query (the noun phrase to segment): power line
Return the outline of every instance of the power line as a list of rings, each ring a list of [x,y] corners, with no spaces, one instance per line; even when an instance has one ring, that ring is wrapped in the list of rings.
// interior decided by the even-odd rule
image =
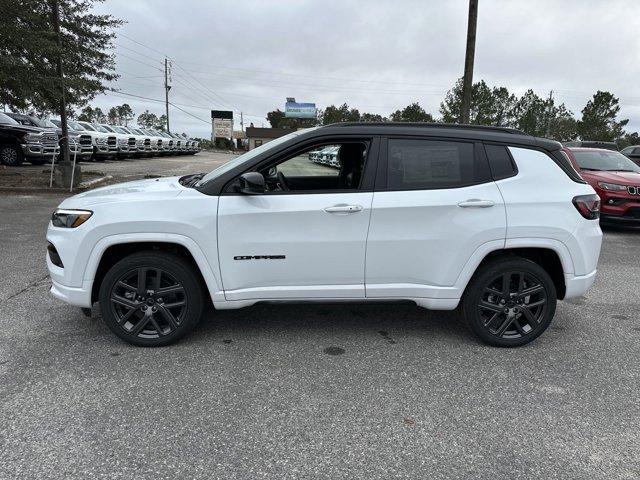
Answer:
[[[110,94],[116,94],[117,97],[118,94],[136,98],[155,102],[160,103],[165,103],[165,100],[148,97],[146,96],[138,95],[111,88],[107,90]],[[210,111],[210,108],[195,105],[191,105],[179,103],[178,104],[170,102],[171,106],[180,106],[188,108],[192,108]],[[264,118],[264,115],[259,115],[253,114],[245,113],[243,115],[258,118]],[[240,113],[240,111],[234,111],[234,113]]]
[[[117,51],[117,55],[124,57],[155,69],[159,71],[163,71],[160,67],[147,63],[135,58],[127,55]]]
[[[156,58],[151,57],[148,55],[140,52],[134,49],[132,49],[117,42],[114,42],[117,46],[124,49],[139,55],[147,59],[162,62]]]

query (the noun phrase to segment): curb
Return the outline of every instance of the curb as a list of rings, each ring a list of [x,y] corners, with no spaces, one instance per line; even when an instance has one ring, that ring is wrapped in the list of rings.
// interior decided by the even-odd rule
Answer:
[[[94,187],[112,178],[114,178],[110,175],[102,177],[85,182],[83,182],[76,187],[73,192],[69,192],[69,188],[45,187],[18,187],[0,186],[0,192],[15,193],[49,194],[57,194],[64,193],[68,194],[73,193],[78,193],[90,189],[90,187]]]

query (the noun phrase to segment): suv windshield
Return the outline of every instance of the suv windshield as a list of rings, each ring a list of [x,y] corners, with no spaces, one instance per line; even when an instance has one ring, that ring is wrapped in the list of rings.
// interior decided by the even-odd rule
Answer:
[[[215,178],[227,172],[262,153],[278,146],[299,135],[305,131],[311,130],[313,129],[303,129],[305,130],[295,131],[291,133],[273,140],[249,151],[222,165],[205,175],[195,186],[200,187]]]
[[[112,128],[106,125],[98,124],[100,125],[96,125],[97,130],[104,133],[115,133],[112,129]]]
[[[7,115],[1,112],[0,113],[0,124],[14,125],[18,125],[20,124]]]
[[[592,150],[571,150],[574,156],[578,165],[582,170],[603,171],[623,171],[640,173],[640,168],[633,162],[621,153],[612,151]]]
[[[115,126],[111,126],[113,127],[109,127],[117,133],[124,134],[128,134],[128,132],[127,132],[121,127]]]

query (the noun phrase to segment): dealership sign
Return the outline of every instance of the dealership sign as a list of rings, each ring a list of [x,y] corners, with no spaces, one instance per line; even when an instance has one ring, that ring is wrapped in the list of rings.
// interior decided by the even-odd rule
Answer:
[[[214,119],[213,121],[214,133],[215,137],[232,138],[233,121],[228,119]]]
[[[233,111],[222,111],[212,110],[211,113],[213,132],[213,138],[232,138],[233,132]]]
[[[293,102],[287,101],[285,105],[285,117],[290,118],[316,118],[316,107],[315,103],[303,103]]]

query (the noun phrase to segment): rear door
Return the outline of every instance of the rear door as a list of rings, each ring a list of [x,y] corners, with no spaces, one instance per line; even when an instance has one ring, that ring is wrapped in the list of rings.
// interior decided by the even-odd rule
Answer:
[[[470,141],[391,137],[381,142],[381,152],[367,243],[366,268],[366,297],[390,297],[459,298],[462,273],[465,267],[491,249],[503,248],[506,230],[505,206],[500,192],[491,176],[483,145]]]

